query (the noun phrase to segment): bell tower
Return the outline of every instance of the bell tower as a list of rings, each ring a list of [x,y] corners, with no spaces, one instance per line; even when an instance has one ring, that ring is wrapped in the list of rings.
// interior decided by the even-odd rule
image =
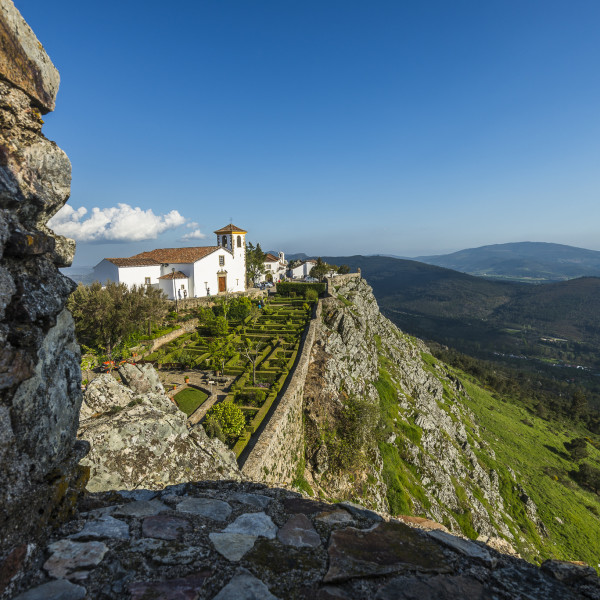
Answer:
[[[235,259],[242,258],[245,263],[245,254],[246,246],[245,237],[248,232],[232,224],[230,224],[214,232],[217,237],[217,246],[225,248],[230,251],[231,251]]]

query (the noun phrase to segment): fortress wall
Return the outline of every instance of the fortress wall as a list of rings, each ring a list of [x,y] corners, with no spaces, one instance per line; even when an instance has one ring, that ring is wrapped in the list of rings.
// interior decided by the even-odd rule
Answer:
[[[327,293],[330,297],[335,295],[335,287],[341,285],[345,282],[357,278],[361,278],[360,268],[358,273],[350,273],[341,275],[337,275],[331,278],[327,279]]]
[[[184,323],[181,328],[175,330],[157,338],[153,340],[148,353],[151,353],[161,346],[170,342],[184,334],[195,330],[198,325],[198,319],[192,319]]]
[[[86,471],[76,465],[89,448],[85,442],[75,442],[81,398],[80,349],[75,339],[73,319],[64,304],[76,285],[57,268],[71,265],[76,243],[54,234],[45,224],[67,201],[70,193],[71,165],[65,153],[42,134],[42,115],[53,109],[60,76],[34,34],[10,0],[0,2],[0,533],[0,597],[14,582],[48,529],[44,526],[60,521],[74,506],[78,491],[85,486]]]
[[[304,453],[303,410],[303,392],[316,330],[321,316],[322,305],[318,302],[315,314],[304,334],[301,344],[300,356],[290,381],[273,414],[242,467],[242,473],[251,479],[271,484],[290,484],[295,477],[298,464]]]

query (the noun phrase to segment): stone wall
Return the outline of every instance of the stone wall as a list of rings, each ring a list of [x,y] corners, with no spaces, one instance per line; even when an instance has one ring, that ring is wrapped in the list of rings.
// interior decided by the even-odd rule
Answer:
[[[195,330],[198,325],[198,319],[193,319],[184,323],[181,328],[168,333],[153,340],[148,353],[151,353],[163,345],[168,343],[184,334],[189,332]]]
[[[321,317],[322,303],[318,302],[315,314],[304,334],[301,343],[300,355],[290,380],[274,412],[242,467],[242,473],[253,480],[276,484],[290,484],[295,476],[298,464],[304,453],[304,436],[302,415],[303,411],[303,392],[316,330]]]
[[[75,443],[81,397],[80,353],[75,338],[72,318],[65,308],[66,300],[75,284],[57,270],[72,263],[75,242],[55,235],[45,224],[66,202],[70,194],[71,166],[66,154],[42,134],[42,115],[53,109],[59,80],[58,73],[33,33],[10,0],[2,0],[0,9],[0,462],[0,595],[18,573],[39,540],[45,524],[55,522],[75,503],[75,489],[85,484],[84,472],[76,464],[88,447],[85,443]]]
[[[331,278],[327,278],[327,295],[332,296],[336,295],[335,291],[335,287],[342,285],[353,279],[357,278],[360,279],[361,275],[360,268],[357,273],[350,273],[341,275],[337,275]]]

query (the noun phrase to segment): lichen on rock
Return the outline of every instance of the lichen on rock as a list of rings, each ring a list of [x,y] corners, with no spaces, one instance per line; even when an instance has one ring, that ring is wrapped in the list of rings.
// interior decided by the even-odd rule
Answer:
[[[206,479],[242,479],[233,453],[220,440],[208,438],[200,424],[188,430],[187,418],[166,395],[153,368],[149,365],[142,366],[125,365],[118,371],[135,389],[119,383],[112,374],[102,374],[90,383],[84,395],[78,437],[90,443],[91,450],[81,464],[92,469],[88,487],[89,491],[149,489],[162,489],[168,485]]]
[[[85,484],[85,475],[77,463],[87,446],[76,442],[75,435],[81,399],[79,361],[79,351],[70,314],[65,309],[66,299],[74,288],[74,283],[57,270],[71,263],[75,243],[55,235],[45,223],[64,205],[70,195],[71,165],[65,153],[42,134],[41,114],[53,109],[59,81],[58,74],[39,42],[10,0],[0,4],[0,201],[0,408],[0,566],[25,542],[31,544],[42,539],[46,532],[45,525],[73,511],[78,488]],[[4,586],[10,587],[32,554],[28,550],[13,575],[0,583],[0,595]]]

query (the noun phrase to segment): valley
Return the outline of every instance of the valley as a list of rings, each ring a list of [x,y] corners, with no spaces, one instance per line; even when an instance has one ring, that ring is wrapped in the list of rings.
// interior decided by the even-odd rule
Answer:
[[[348,257],[323,257],[327,262],[346,263],[353,269],[359,268],[371,284],[383,313],[403,330],[411,334],[483,360],[499,364],[514,371],[515,378],[519,371],[540,376],[553,384],[555,393],[570,397],[578,387],[583,388],[592,407],[600,407],[600,278],[588,277],[535,286],[511,282],[492,281],[443,268],[412,261],[383,257],[352,256]]]

